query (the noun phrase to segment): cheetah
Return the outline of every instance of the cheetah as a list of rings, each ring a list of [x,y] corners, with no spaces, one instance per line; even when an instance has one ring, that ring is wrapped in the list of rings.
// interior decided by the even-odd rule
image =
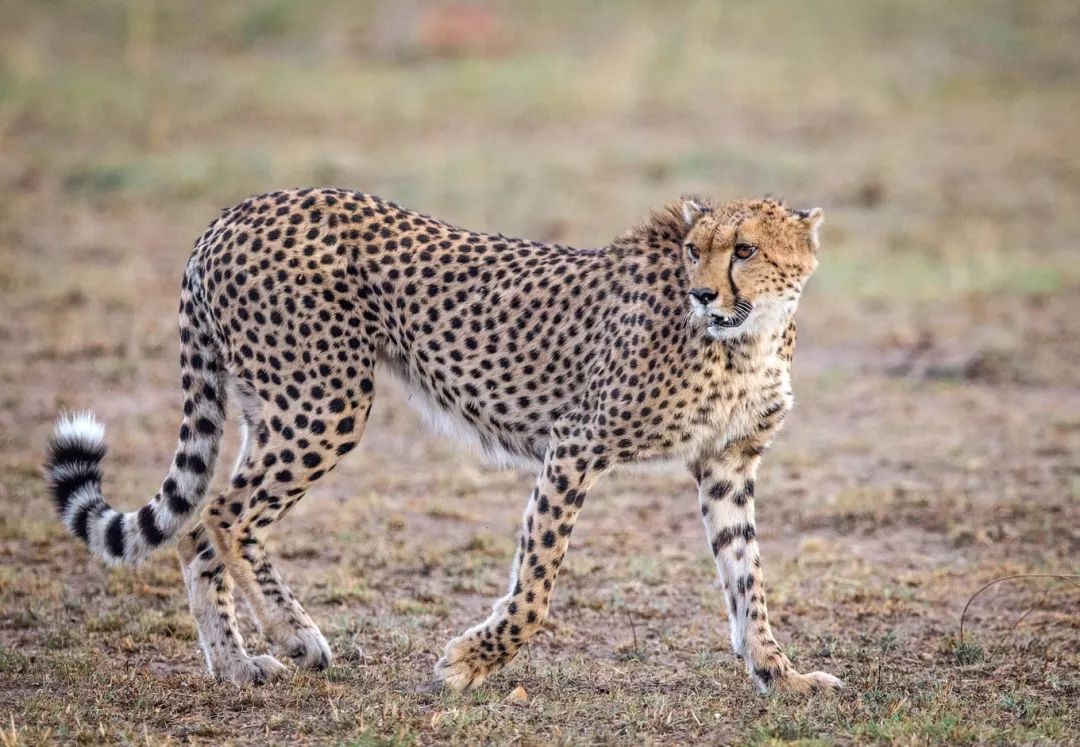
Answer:
[[[261,684],[289,671],[277,657],[247,653],[233,606],[238,591],[275,651],[303,668],[325,669],[332,659],[328,642],[274,567],[264,547],[265,532],[360,442],[381,371],[401,379],[435,423],[470,439],[494,460],[538,470],[525,510],[507,590],[484,620],[450,642],[435,667],[433,683],[459,691],[477,686],[510,661],[544,624],[573,528],[589,489],[614,468],[682,460],[696,482],[700,511],[724,591],[732,648],[760,690],[812,691],[842,686],[830,673],[796,671],[770,631],[755,524],[755,477],[760,461],[793,404],[790,373],[796,338],[794,315],[802,290],[818,264],[820,208],[799,212],[770,197],[728,202],[693,195],[672,201],[601,249],[581,249],[465,230],[369,194],[335,189],[303,189],[254,196],[223,212],[198,239],[183,275],[179,308],[183,413],[175,456],[158,493],[138,511],[118,512],[102,496],[103,426],[88,412],[61,416],[51,436],[45,470],[61,520],[96,556],[111,564],[135,564],[175,536],[189,603],[210,674],[225,682]],[[228,397],[238,405],[244,440],[226,491],[204,505],[219,449]]]

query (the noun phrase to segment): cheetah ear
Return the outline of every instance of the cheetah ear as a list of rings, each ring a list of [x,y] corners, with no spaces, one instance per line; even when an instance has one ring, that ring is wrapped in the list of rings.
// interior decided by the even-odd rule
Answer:
[[[687,228],[693,227],[700,218],[710,210],[695,200],[691,199],[685,199],[682,204],[682,214],[684,222]]]
[[[795,216],[806,226],[810,236],[812,247],[815,251],[819,248],[820,243],[819,238],[819,230],[824,221],[824,210],[818,206],[809,210],[798,210],[794,211]]]

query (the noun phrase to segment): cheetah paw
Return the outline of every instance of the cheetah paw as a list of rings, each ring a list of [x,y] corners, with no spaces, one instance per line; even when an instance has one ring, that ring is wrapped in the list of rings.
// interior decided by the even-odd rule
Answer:
[[[331,650],[327,641],[318,628],[298,628],[281,641],[280,648],[293,662],[297,667],[319,671],[327,669],[330,665],[332,658]]]
[[[498,661],[484,661],[468,636],[462,636],[449,643],[444,654],[435,666],[435,685],[456,691],[463,691],[475,688],[501,667],[504,662]]]
[[[819,671],[806,674],[795,672],[790,673],[777,683],[776,689],[789,692],[806,694],[831,691],[843,688],[844,684],[840,679],[826,672]]]
[[[252,657],[239,657],[226,662],[215,671],[216,678],[222,682],[230,682],[238,686],[251,685],[262,685],[285,675],[289,671],[283,664],[269,654]]]

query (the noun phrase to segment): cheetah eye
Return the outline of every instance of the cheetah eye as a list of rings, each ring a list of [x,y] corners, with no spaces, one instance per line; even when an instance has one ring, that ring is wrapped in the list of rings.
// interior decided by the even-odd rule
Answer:
[[[748,259],[756,253],[757,249],[755,245],[744,243],[740,243],[735,245],[734,255],[737,259],[744,260]]]
[[[685,249],[686,247],[686,252],[691,261],[695,262],[699,261],[700,257],[699,251],[695,245],[691,243],[687,243]]]

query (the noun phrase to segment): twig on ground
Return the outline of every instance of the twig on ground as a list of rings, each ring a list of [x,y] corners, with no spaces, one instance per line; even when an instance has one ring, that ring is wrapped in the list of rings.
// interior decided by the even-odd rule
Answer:
[[[1080,589],[1080,584],[1076,581],[1080,578],[1080,574],[1016,574],[996,579],[984,585],[969,597],[962,611],[959,627],[959,645],[964,646],[964,634],[965,622],[968,610],[973,601],[983,592],[992,586],[1010,580],[1034,578],[1051,578],[1064,581]],[[1017,622],[1013,629],[1032,611],[1028,610]]]

